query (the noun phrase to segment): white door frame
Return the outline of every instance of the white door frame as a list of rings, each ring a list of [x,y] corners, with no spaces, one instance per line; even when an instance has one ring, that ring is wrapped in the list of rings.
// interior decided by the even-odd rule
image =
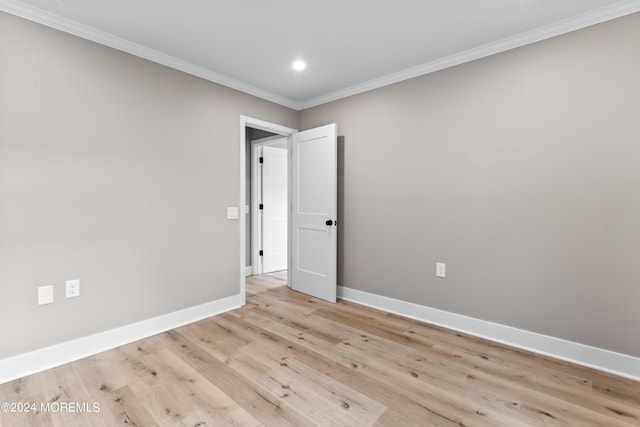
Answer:
[[[246,266],[246,224],[247,218],[246,181],[246,128],[249,127],[259,129],[287,137],[299,131],[295,129],[242,115],[240,117],[240,140],[239,144],[240,152],[240,193],[239,202],[241,215],[239,215],[240,241],[240,263],[239,267],[240,287],[240,292],[242,301],[242,305],[246,304],[246,280],[245,276]]]
[[[281,135],[276,135],[251,141],[251,150],[252,156],[251,169],[251,192],[252,196],[251,205],[251,216],[252,220],[251,229],[252,260],[251,265],[251,274],[263,274],[263,269],[262,260],[259,255],[259,250],[263,245],[261,213],[259,206],[262,201],[262,193],[260,190],[262,186],[262,177],[259,160],[262,148],[266,146],[278,145],[282,142],[286,143],[284,148],[288,150],[288,138]]]

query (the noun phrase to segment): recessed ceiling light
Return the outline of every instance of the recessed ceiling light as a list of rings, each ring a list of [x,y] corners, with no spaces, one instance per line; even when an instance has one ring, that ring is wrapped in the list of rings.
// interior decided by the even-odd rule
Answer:
[[[297,71],[301,71],[305,69],[306,68],[306,64],[305,61],[301,60],[297,60],[292,63],[292,68]]]

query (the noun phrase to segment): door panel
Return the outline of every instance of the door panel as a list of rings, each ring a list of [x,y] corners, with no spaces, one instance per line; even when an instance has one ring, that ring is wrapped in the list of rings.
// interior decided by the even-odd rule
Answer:
[[[287,269],[287,233],[288,179],[287,172],[288,168],[287,161],[288,154],[286,149],[266,146],[262,150],[263,161],[262,168],[262,200],[263,208],[262,212],[263,274]]]
[[[303,190],[298,193],[298,212],[302,214],[311,214],[326,215],[329,204],[328,202],[331,190],[325,181],[319,178],[326,174],[326,169],[331,163],[330,153],[327,152],[325,139],[313,139],[315,140],[303,141],[298,145],[298,161],[305,166],[298,171],[299,188]]]
[[[324,248],[325,244],[324,240],[327,239],[327,231],[323,230],[308,229],[304,228],[299,228],[298,233],[298,246],[309,249],[299,252],[298,268],[307,273],[313,274],[326,275],[328,263],[327,262],[327,254]]]
[[[336,124],[331,124],[292,135],[291,154],[291,201],[292,205],[291,220],[291,266],[290,279],[292,289],[332,302],[336,302],[337,282],[337,221],[337,139]]]

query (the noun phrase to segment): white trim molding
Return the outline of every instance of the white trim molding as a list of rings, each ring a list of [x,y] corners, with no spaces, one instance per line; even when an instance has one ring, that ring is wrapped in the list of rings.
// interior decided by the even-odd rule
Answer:
[[[345,300],[435,325],[525,350],[595,369],[627,378],[640,381],[640,358],[536,333],[429,307],[344,287],[338,285],[338,297]]]
[[[230,77],[164,53],[130,41],[81,23],[60,16],[17,0],[5,0],[0,2],[0,10],[31,21],[104,45],[165,66],[224,86],[297,110],[297,102]]]
[[[371,90],[482,58],[604,22],[640,11],[640,0],[621,0],[594,10],[529,31],[403,70],[314,98],[301,101],[297,101],[251,85],[233,78],[152,49],[115,36],[92,27],[70,20],[16,0],[0,0],[0,10],[77,36],[169,67],[239,91],[273,102],[298,111],[310,108]]]
[[[384,76],[295,104],[298,110],[303,110],[362,93],[406,80],[435,72],[517,48],[604,22],[640,11],[640,0],[623,0],[606,6],[529,31],[460,52]]]
[[[0,384],[84,358],[170,330],[178,327],[241,307],[243,303],[243,295],[239,294],[232,296],[127,325],[30,352],[5,359],[0,360]]]

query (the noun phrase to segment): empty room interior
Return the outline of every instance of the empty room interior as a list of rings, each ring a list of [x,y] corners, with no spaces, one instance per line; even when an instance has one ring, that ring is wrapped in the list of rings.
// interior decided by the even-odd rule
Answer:
[[[0,0],[0,426],[640,426],[640,0],[327,1],[93,1]]]

